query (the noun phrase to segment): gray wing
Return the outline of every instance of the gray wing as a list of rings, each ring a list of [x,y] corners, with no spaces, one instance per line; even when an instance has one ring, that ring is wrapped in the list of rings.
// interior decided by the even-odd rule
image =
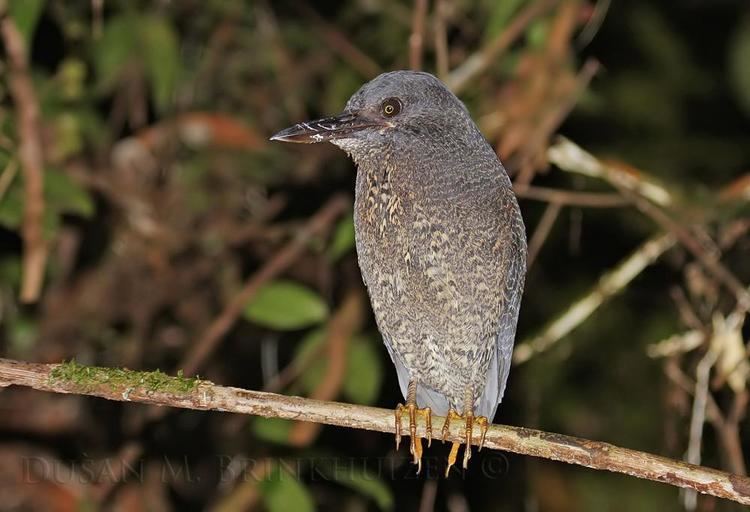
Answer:
[[[504,278],[504,298],[496,340],[496,349],[492,356],[487,374],[485,388],[479,400],[475,413],[492,420],[503,397],[510,369],[518,316],[525,278],[527,250],[526,251],[525,231],[521,220],[514,227],[515,235],[512,246],[505,250],[511,259],[511,263]]]
[[[443,416],[447,415],[449,408],[449,402],[445,396],[437,392],[422,385],[418,385],[417,390],[417,403],[419,407],[430,407],[433,413],[437,415]],[[400,389],[405,400],[406,400],[410,378],[409,372],[398,356],[394,352],[391,344],[387,337],[383,336],[383,342],[387,349],[396,370]]]

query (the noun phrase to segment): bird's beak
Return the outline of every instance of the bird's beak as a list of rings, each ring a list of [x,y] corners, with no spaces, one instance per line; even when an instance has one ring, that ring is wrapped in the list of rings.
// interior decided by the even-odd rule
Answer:
[[[344,138],[365,128],[375,126],[375,123],[355,113],[349,112],[345,112],[336,116],[300,123],[280,131],[271,137],[269,140],[298,143],[305,143],[309,144]]]

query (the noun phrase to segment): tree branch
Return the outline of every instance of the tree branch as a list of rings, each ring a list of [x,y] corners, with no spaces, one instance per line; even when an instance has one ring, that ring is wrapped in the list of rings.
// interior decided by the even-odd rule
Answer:
[[[395,432],[393,411],[377,408],[316,400],[215,385],[211,382],[181,377],[169,377],[160,372],[144,372],[83,366],[75,363],[53,364],[39,364],[0,359],[0,387],[17,385],[50,392],[95,396],[111,400],[136,402],[198,410],[213,410],[305,421],[390,433]],[[519,427],[492,425],[488,431],[485,444],[488,448],[502,450],[580,465],[594,469],[611,471],[685,488],[750,505],[750,478],[745,477],[604,443]],[[456,421],[448,436],[449,441],[462,442],[460,427]],[[417,430],[420,436],[426,435],[422,422]],[[434,418],[435,424],[441,424],[441,418]]]
[[[317,235],[332,223],[343,212],[350,206],[351,201],[346,195],[335,195],[316,213],[310,218],[302,229],[277,253],[249,278],[238,293],[234,296],[221,313],[210,325],[182,360],[180,366],[187,375],[194,375],[203,363],[216,348],[241,314],[243,308],[264,284],[283,272],[294,263],[303,252],[312,238]]]
[[[664,187],[648,179],[645,174],[631,168],[626,172],[596,158],[569,140],[561,137],[555,145],[548,150],[548,159],[562,169],[571,172],[575,172],[594,177],[603,177],[625,197],[632,201],[637,208],[650,217],[665,230],[671,232],[682,245],[695,257],[705,270],[732,292],[743,311],[750,311],[750,290],[715,257],[709,254],[687,228],[673,219],[659,207],[668,207],[673,204],[672,194]]]
[[[8,65],[8,82],[9,90],[14,102],[19,143],[18,155],[23,172],[24,182],[24,210],[22,234],[24,244],[23,255],[23,269],[20,298],[23,302],[30,303],[38,300],[42,287],[47,256],[47,246],[42,227],[45,207],[43,191],[44,180],[43,175],[44,164],[40,131],[40,109],[30,74],[28,62],[28,52],[22,36],[13,20],[3,11],[0,15],[0,35],[4,44]]]
[[[549,324],[540,334],[516,344],[513,355],[513,363],[518,365],[526,362],[535,355],[547,350],[577,327],[607,300],[622,290],[646,268],[653,263],[675,244],[675,240],[671,233],[661,233],[649,239],[623,260],[615,267],[602,275],[594,286],[583,296],[572,304]]]
[[[538,0],[521,10],[514,19],[510,22],[506,28],[479,50],[465,59],[461,65],[449,73],[444,80],[449,89],[458,95],[478,75],[485,71],[490,65],[497,62],[499,56],[510,47],[515,40],[523,34],[526,29],[534,20],[543,15],[557,4],[559,0]]]

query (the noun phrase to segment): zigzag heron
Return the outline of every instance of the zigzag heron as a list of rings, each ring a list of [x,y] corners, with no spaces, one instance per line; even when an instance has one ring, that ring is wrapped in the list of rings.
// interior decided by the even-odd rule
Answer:
[[[416,435],[416,415],[424,415],[429,443],[432,437],[431,412],[447,417],[442,431],[445,437],[450,420],[464,421],[466,443],[463,464],[467,468],[474,424],[481,426],[480,450],[488,424],[503,396],[509,371],[526,266],[525,228],[507,172],[460,100],[432,75],[423,72],[395,71],[378,76],[355,93],[338,116],[298,124],[273,135],[272,140],[306,143],[329,141],[345,150],[356,162],[355,232],[358,260],[379,329],[395,366],[406,406],[399,404],[395,413],[397,447],[400,440],[402,413],[408,412],[413,461],[421,467],[422,443]],[[459,445],[452,444],[447,472],[455,461]]]

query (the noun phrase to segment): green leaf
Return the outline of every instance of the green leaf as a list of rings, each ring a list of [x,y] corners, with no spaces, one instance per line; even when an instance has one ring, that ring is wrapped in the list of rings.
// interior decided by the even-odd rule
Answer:
[[[21,257],[7,257],[0,260],[0,282],[7,286],[11,286],[15,288],[19,288],[21,281],[22,268]]]
[[[139,16],[130,13],[114,17],[105,27],[102,39],[97,46],[95,58],[97,72],[99,77],[99,87],[105,90],[111,89],[117,82],[128,63],[134,59],[143,65],[151,91],[151,95],[157,110],[164,111],[172,102],[174,92],[181,70],[180,52],[178,37],[168,18],[156,16]]]
[[[326,333],[325,329],[315,329],[306,335],[299,343],[295,352],[294,359],[294,364],[298,365],[305,368],[297,380],[301,387],[303,393],[308,394],[318,387],[326,372],[327,364],[324,358],[318,357],[311,361],[310,358],[315,357],[314,353],[319,350],[325,341],[325,337]]]
[[[327,362],[325,358],[320,356],[315,357],[313,354],[320,349],[325,340],[326,331],[323,329],[315,329],[302,339],[297,348],[294,360],[295,364],[303,366],[305,368],[298,378],[298,382],[301,387],[304,394],[309,394],[317,387],[325,375],[327,368]],[[310,357],[316,358],[311,362]]]
[[[38,338],[38,327],[36,322],[32,319],[28,317],[22,316],[15,319],[9,322],[11,331],[9,347],[11,354],[18,356],[27,356],[33,348]]]
[[[63,60],[58,67],[57,78],[60,87],[59,91],[62,98],[68,101],[76,101],[83,98],[86,88],[86,81],[88,70],[86,62],[79,58],[75,57],[68,57]]]
[[[289,435],[293,422],[278,418],[273,418],[255,417],[251,427],[254,435],[260,439],[280,444],[288,444]]]
[[[326,319],[329,313],[328,307],[321,297],[310,289],[291,281],[278,280],[267,284],[259,290],[255,298],[245,307],[244,316],[249,320],[263,326],[279,330],[295,330],[317,324]]]
[[[30,49],[33,36],[35,30],[40,16],[45,6],[46,0],[10,0],[8,10],[10,16],[15,22],[24,39],[27,49]]]
[[[383,369],[377,345],[377,340],[371,337],[358,335],[350,340],[347,356],[347,366],[343,386],[343,393],[351,402],[366,405],[374,403],[377,398],[382,383]],[[318,357],[310,362],[314,352],[320,349],[325,340],[325,329],[317,329],[309,334],[300,342],[295,355],[295,363],[304,365],[305,369],[299,377],[298,382],[302,393],[308,394],[317,387],[327,372],[327,361],[325,357]]]
[[[729,64],[730,82],[738,102],[747,114],[750,115],[750,15],[740,23],[736,33],[731,37],[729,52]]]
[[[75,182],[67,175],[61,172],[53,170],[48,170],[45,174],[45,196],[50,210],[59,213],[67,213],[76,214],[88,218],[92,216],[94,212],[94,203],[89,193],[82,186]]]
[[[328,253],[329,258],[334,261],[338,259],[353,248],[355,244],[355,238],[353,216],[350,214],[341,219],[336,228]]]
[[[493,1],[491,4],[492,6],[485,34],[485,39],[491,39],[503,31],[506,27],[513,16],[525,0],[506,0],[504,1]]]
[[[142,54],[149,79],[153,98],[157,110],[164,112],[173,102],[173,96],[178,77],[180,73],[180,58],[178,38],[168,19],[154,16],[143,19],[140,26],[140,35],[142,47]]]
[[[20,227],[23,219],[23,198],[22,181],[19,173],[15,177],[13,181],[5,192],[4,196],[0,200],[0,224],[9,229],[14,230]]]
[[[526,35],[527,40],[531,48],[542,48],[547,42],[548,37],[551,25],[550,21],[546,19],[538,19],[531,23],[531,24],[527,30]]]
[[[311,512],[315,510],[315,506],[312,498],[307,488],[297,480],[297,477],[285,469],[280,468],[279,465],[275,465],[271,472],[270,477],[262,482],[260,487],[263,494],[264,500],[266,507],[269,512],[285,512],[289,511],[302,512]]]
[[[384,511],[392,510],[394,505],[394,500],[390,488],[375,475],[359,469],[353,466],[348,466],[345,468],[340,465],[336,464],[334,478],[340,484],[350,488],[369,498],[373,499],[379,508]]]
[[[59,112],[50,123],[54,126],[56,140],[54,145],[50,149],[50,159],[56,162],[60,162],[71,156],[78,154],[83,148],[84,142],[81,128],[81,124],[76,110]]]
[[[88,192],[62,172],[47,169],[44,174],[44,192],[46,205],[44,213],[43,223],[45,231],[48,236],[53,235],[59,225],[59,217],[61,213],[68,213],[75,214],[88,218],[94,214],[94,204]],[[10,229],[18,229],[22,224],[24,212],[23,176],[19,174],[10,186],[0,201],[0,224]]]
[[[95,54],[94,59],[100,88],[107,90],[116,85],[126,64],[133,56],[136,49],[138,33],[137,28],[137,20],[134,16],[125,14],[112,18],[104,27],[101,39],[95,46]]]
[[[377,398],[382,382],[383,371],[380,356],[375,346],[375,340],[371,337],[357,336],[352,339],[349,348],[347,370],[343,387],[343,391],[349,400],[355,403],[367,405],[372,404]]]

